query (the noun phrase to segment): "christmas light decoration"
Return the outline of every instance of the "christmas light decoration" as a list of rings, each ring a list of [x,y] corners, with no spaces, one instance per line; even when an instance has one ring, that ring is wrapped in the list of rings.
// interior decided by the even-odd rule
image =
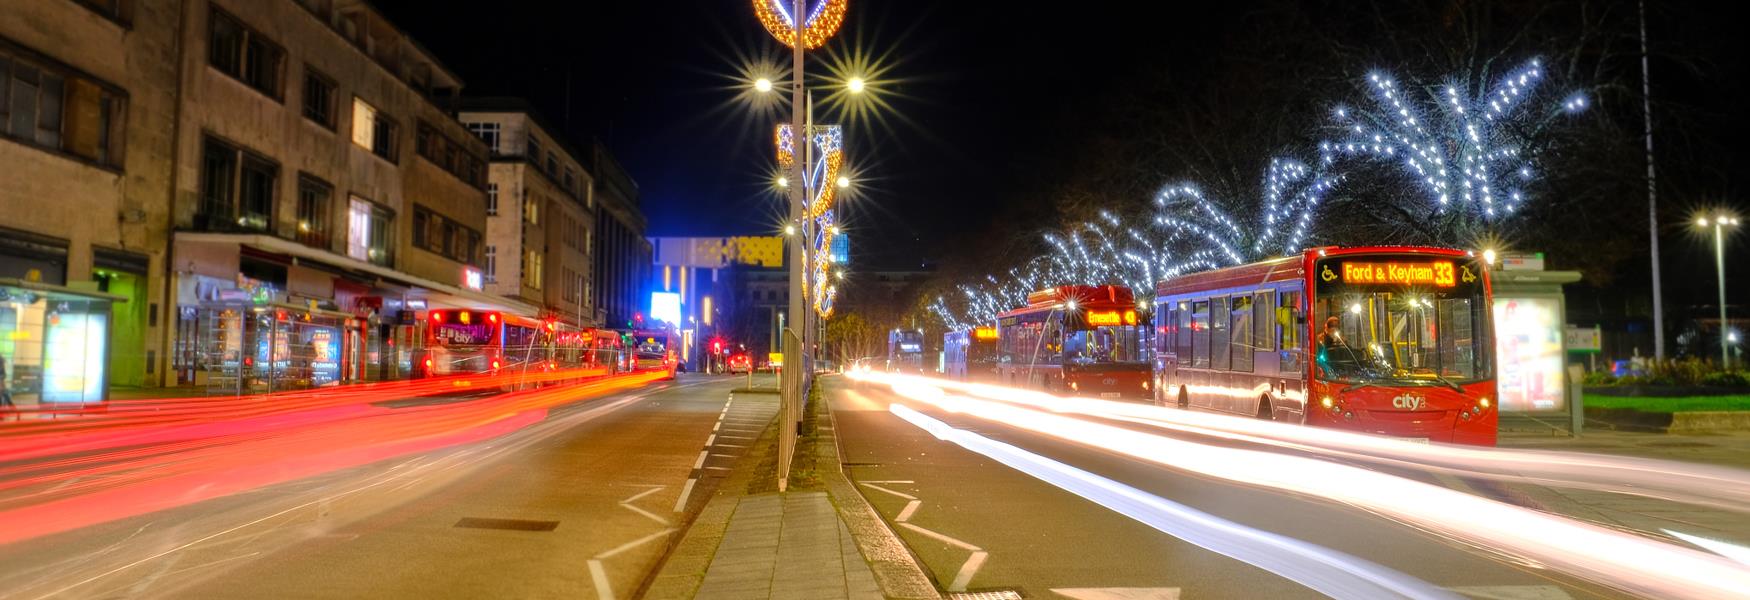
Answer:
[[[848,0],[813,0],[807,4],[801,33],[804,49],[812,50],[821,46],[838,31],[844,21]],[[796,38],[795,19],[792,14],[792,3],[786,0],[754,0],[753,4],[758,18],[767,31],[786,46],[794,47]]]

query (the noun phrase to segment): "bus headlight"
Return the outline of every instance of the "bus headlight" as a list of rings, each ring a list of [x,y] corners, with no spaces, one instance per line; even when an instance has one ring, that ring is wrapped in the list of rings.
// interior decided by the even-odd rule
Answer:
[[[1077,382],[1071,381],[1067,386],[1073,391],[1079,390]]]
[[[1333,398],[1326,396],[1321,399],[1321,405],[1328,409],[1333,407],[1334,403]]]
[[[1151,385],[1150,380],[1144,379],[1141,384],[1142,389],[1146,391],[1151,389]]]
[[[1481,397],[1478,401],[1478,405],[1482,408],[1488,408],[1491,402],[1488,397]]]

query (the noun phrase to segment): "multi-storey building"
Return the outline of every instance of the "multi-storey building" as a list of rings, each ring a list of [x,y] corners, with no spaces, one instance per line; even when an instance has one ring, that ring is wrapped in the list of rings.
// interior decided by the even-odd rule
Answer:
[[[15,398],[44,391],[45,382],[64,382],[108,370],[110,384],[141,385],[153,382],[165,371],[161,345],[167,334],[164,268],[167,245],[176,104],[179,0],[135,0],[128,2],[53,1],[8,2],[0,15],[0,181],[0,308],[0,367]],[[45,354],[67,356],[56,344],[74,344],[87,364],[61,362],[59,373],[45,373]],[[90,314],[76,309],[82,292],[117,301],[97,303]],[[73,397],[102,392],[101,377],[89,391],[79,382],[71,383]],[[108,327],[108,347],[85,345],[89,336]]]
[[[487,145],[491,158],[487,182],[488,193],[484,266],[487,291],[545,307],[550,317],[581,327],[600,325],[595,305],[593,246],[596,218],[594,179],[584,165],[589,156],[576,150],[523,100],[511,98],[464,98],[458,119]]]
[[[177,382],[201,382],[197,365],[234,364],[263,339],[291,339],[284,352],[305,352],[306,373],[291,375],[307,385],[337,380],[398,378],[412,374],[421,340],[420,311],[431,306],[486,308],[535,315],[535,305],[484,293],[483,263],[487,201],[487,146],[451,116],[463,82],[363,0],[193,0],[181,3],[179,86],[171,187],[174,233],[169,269],[174,281]],[[247,317],[269,307],[297,326],[280,335],[272,324],[260,333]]]
[[[612,326],[631,324],[640,317],[649,300],[648,276],[651,265],[652,247],[644,235],[647,222],[640,209],[637,185],[608,152],[605,146],[598,141],[593,145],[591,167],[595,183],[593,194],[597,207],[596,230],[593,250],[595,254],[595,305],[599,322]]]

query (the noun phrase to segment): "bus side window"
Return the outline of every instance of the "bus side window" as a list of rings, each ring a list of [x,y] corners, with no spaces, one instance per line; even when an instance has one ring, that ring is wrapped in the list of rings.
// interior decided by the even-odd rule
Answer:
[[[1252,307],[1253,341],[1257,350],[1266,351],[1273,351],[1276,347],[1274,330],[1271,326],[1274,313],[1273,292],[1258,292],[1254,298]]]
[[[1304,369],[1302,333],[1305,327],[1304,319],[1301,315],[1301,292],[1292,291],[1278,293],[1278,303],[1276,309],[1279,346],[1279,373],[1298,373]]]
[[[1210,361],[1209,301],[1194,301],[1191,326],[1192,336],[1191,366],[1198,368],[1209,368]]]
[[[1192,358],[1192,340],[1193,328],[1191,324],[1193,316],[1189,303],[1181,301],[1176,304],[1175,312],[1177,320],[1174,326],[1174,349],[1177,364],[1181,366],[1190,366]]]
[[[1249,372],[1253,371],[1254,351],[1252,316],[1253,312],[1252,295],[1233,296],[1230,312],[1231,318],[1231,337],[1232,359],[1231,364],[1232,370],[1239,372]]]
[[[1226,370],[1231,366],[1230,330],[1228,298],[1224,297],[1213,297],[1211,301],[1211,307],[1209,319],[1210,326],[1211,369]]]

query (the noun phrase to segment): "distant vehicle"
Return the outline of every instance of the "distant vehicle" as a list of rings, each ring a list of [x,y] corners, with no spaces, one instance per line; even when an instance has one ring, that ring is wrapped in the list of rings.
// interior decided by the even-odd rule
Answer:
[[[741,374],[748,373],[752,368],[752,360],[750,355],[746,354],[733,354],[727,360],[727,369],[730,374]]]
[[[677,337],[671,329],[640,329],[632,332],[632,337],[636,369],[641,370],[662,370],[666,372],[666,379],[674,379],[678,366],[677,350],[675,342]]]
[[[999,380],[1004,384],[1041,389],[1055,393],[1096,398],[1152,400],[1150,365],[1142,353],[1141,333],[1147,324],[1139,324],[1138,307],[1129,288],[1118,286],[1090,286],[1074,285],[1049,288],[1029,294],[1027,306],[998,315]]]
[[[889,333],[888,349],[885,367],[888,372],[914,374],[924,374],[924,334],[922,330],[906,329],[895,329]]]
[[[540,321],[508,313],[484,310],[432,310],[427,315],[426,354],[420,369],[425,376],[438,376],[471,373],[496,373],[517,370],[529,363],[545,364],[550,358],[551,342]]]
[[[999,364],[997,328],[993,326],[980,326],[948,332],[944,335],[943,358],[945,377],[963,381],[995,382],[997,375],[997,368]]]
[[[1458,250],[1415,247],[1327,247],[1292,256],[1177,277],[1157,284],[1156,402],[1422,440],[1488,445],[1495,444],[1498,414],[1492,401],[1497,398],[1489,273],[1480,259]]]

